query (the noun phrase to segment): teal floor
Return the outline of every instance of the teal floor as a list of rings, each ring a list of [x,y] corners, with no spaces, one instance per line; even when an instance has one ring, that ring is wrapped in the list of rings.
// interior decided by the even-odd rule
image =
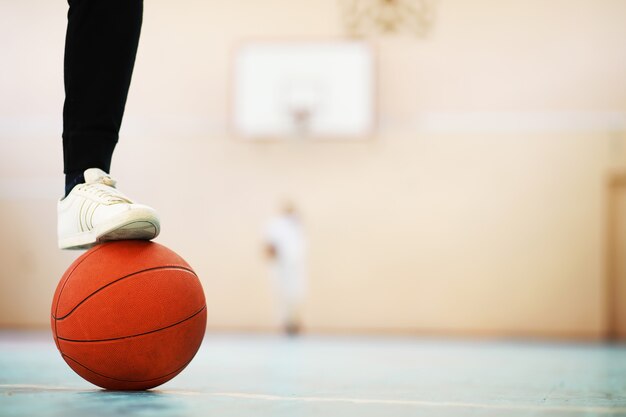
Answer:
[[[102,391],[79,378],[63,362],[48,334],[0,332],[0,417],[184,416],[261,416],[284,417],[331,416],[354,417],[382,416],[389,417],[414,416],[626,416],[626,346],[608,346],[593,344],[525,343],[420,339],[416,338],[308,337],[293,339],[266,336],[208,335],[198,355],[187,369],[175,379],[153,391],[132,393]]]

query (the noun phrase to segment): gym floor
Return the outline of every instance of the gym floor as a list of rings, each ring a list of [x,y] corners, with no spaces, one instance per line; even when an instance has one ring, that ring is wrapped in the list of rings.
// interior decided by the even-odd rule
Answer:
[[[275,336],[245,335],[208,335],[194,361],[178,377],[158,388],[147,392],[107,392],[92,386],[73,373],[60,357],[48,332],[0,332],[0,417],[87,416],[232,416],[416,416],[561,416],[626,415],[626,345],[608,345],[587,343],[484,341],[398,337],[354,337],[308,336],[292,339]]]

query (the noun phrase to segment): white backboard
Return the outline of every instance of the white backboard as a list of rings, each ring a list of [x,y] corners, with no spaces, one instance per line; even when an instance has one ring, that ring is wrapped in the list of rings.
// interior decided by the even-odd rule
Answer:
[[[237,49],[234,63],[233,110],[234,126],[238,135],[253,139],[273,139],[301,137],[336,139],[361,139],[371,134],[374,123],[375,78],[373,50],[367,43],[358,41],[255,41],[245,43]]]

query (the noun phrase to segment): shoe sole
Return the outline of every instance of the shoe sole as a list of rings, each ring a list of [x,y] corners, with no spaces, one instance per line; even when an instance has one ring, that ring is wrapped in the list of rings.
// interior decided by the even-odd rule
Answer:
[[[158,220],[152,212],[143,210],[136,210],[130,213],[126,213],[92,230],[77,234],[67,238],[59,239],[58,245],[60,249],[87,249],[104,242],[119,240],[151,240],[158,236],[160,229],[160,225]]]

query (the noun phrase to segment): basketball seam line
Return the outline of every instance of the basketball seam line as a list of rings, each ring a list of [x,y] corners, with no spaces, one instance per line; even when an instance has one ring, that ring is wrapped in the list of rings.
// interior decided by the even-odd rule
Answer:
[[[85,340],[79,340],[64,338],[57,335],[57,338],[62,341],[78,343],[95,342],[102,342],[119,340],[137,337],[146,335],[164,330],[173,327],[191,319],[201,313],[206,309],[206,304],[202,308],[188,317],[177,322],[157,329],[152,330],[142,333],[131,335],[112,338],[103,339]]]
[[[144,380],[129,380],[119,379],[104,375],[93,370],[87,367],[81,363],[70,356],[62,353],[62,357],[63,356],[71,360],[87,370],[101,377],[112,380],[116,381],[132,383],[141,383],[158,380],[166,377],[173,374],[181,372],[185,368],[186,368],[193,359],[195,355],[187,362],[184,365],[177,369],[162,376],[155,378]]]
[[[134,272],[119,278],[99,288],[95,291],[83,299],[66,314],[64,316],[58,317],[54,314],[53,316],[55,320],[63,320],[73,313],[76,309],[90,298],[99,292],[112,285],[124,279],[126,279],[144,272],[154,271],[155,270],[170,269],[187,271],[193,275],[198,278],[194,271],[190,269],[185,267],[177,266],[169,265],[171,266],[163,266],[148,268],[140,271]],[[62,294],[59,294],[59,302]],[[58,309],[58,301],[57,303],[57,311]]]
[[[54,333],[56,337],[57,331],[57,323],[56,314],[58,311],[58,307],[60,299],[64,289],[72,274],[78,267],[81,264],[94,253],[106,245],[100,245],[90,252],[86,253],[82,259],[74,266],[67,276],[59,292],[58,296],[54,301],[56,302],[54,308],[54,313],[51,315],[54,319]]]

